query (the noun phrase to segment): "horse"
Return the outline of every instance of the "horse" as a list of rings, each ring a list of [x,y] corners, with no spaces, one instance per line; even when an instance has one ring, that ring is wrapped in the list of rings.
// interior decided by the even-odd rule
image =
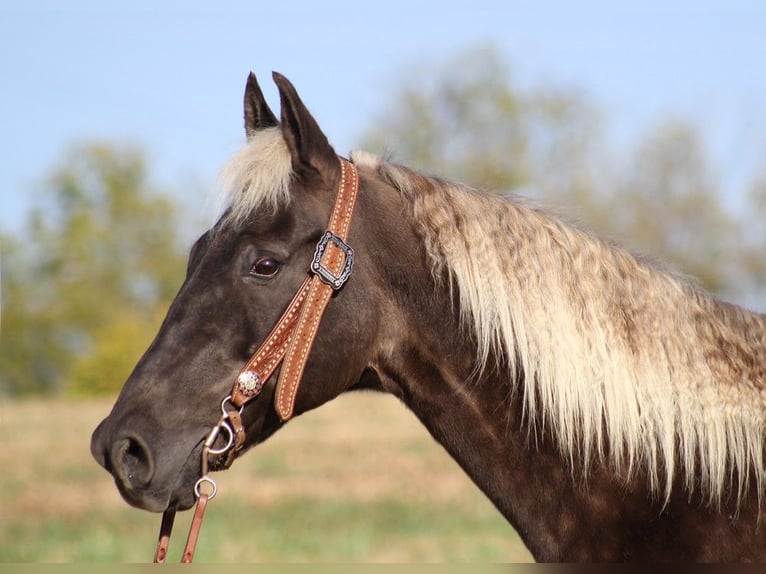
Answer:
[[[281,107],[278,118],[269,107],[251,72],[244,97],[246,144],[221,168],[222,212],[191,248],[184,280],[158,333],[124,384],[109,415],[94,429],[91,453],[112,475],[120,494],[132,505],[149,511],[189,510],[199,495],[200,458],[214,470],[225,467],[236,457],[270,437],[293,417],[312,410],[347,391],[367,390],[395,394],[425,426],[516,530],[537,561],[761,561],[766,559],[766,528],[761,523],[766,484],[766,317],[714,297],[692,280],[575,226],[520,197],[491,193],[407,167],[365,151],[339,157],[289,80],[275,72]],[[324,273],[322,310],[312,316],[298,359],[292,359],[285,320],[303,324],[295,305],[315,295],[305,295],[301,286]],[[261,347],[281,349],[260,376],[248,367]],[[328,231],[328,221],[343,210],[351,219],[342,233]],[[335,264],[323,264],[318,251],[333,250]],[[212,455],[235,445],[227,464]],[[348,186],[356,198],[338,199]]]

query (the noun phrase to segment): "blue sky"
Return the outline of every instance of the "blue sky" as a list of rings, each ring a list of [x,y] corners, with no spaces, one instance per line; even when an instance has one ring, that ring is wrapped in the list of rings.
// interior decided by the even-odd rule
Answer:
[[[350,2],[228,1],[209,3],[189,1],[149,2],[4,0],[0,14],[0,229],[16,230],[42,177],[51,171],[71,144],[92,139],[136,143],[148,150],[152,172],[161,184],[182,194],[198,216],[210,205],[200,191],[211,184],[222,162],[243,140],[241,99],[247,72],[255,70],[274,109],[279,105],[269,74],[276,69],[291,79],[339,152],[354,148],[388,101],[404,70],[436,64],[467,48],[491,43],[507,58],[520,82],[530,85],[557,85],[582,91],[604,111],[609,134],[621,146],[627,146],[664,117],[686,118],[699,125],[710,146],[718,176],[734,190],[766,157],[766,3],[755,0],[618,2],[586,0],[572,2],[495,0]]]

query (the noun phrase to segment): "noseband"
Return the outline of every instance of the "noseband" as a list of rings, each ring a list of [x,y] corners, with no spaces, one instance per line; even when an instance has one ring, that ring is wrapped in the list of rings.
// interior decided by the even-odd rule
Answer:
[[[341,174],[332,214],[326,231],[317,244],[308,275],[271,331],[237,376],[231,392],[221,403],[222,416],[207,436],[203,444],[201,459],[201,477],[194,486],[197,503],[181,562],[192,562],[199,532],[207,503],[217,494],[216,483],[209,477],[210,457],[215,456],[215,470],[228,469],[244,446],[246,437],[241,415],[245,405],[259,395],[264,385],[281,364],[281,369],[275,393],[275,410],[282,421],[286,421],[293,416],[296,395],[320,321],[333,292],[342,288],[352,272],[354,253],[346,242],[359,186],[358,172],[355,165],[340,157]],[[163,515],[154,563],[165,562],[176,509],[169,508]],[[227,437],[224,447],[213,447],[222,431]]]

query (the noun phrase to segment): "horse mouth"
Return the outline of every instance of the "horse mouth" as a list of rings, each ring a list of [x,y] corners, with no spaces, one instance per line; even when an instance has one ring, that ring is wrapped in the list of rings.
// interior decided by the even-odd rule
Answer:
[[[178,506],[172,502],[172,497],[167,493],[160,491],[131,489],[127,488],[119,481],[115,479],[115,483],[120,494],[125,501],[131,506],[145,511],[159,513],[163,512],[169,508]]]
[[[202,449],[202,441],[194,447],[172,479],[163,483],[154,480],[148,484],[135,487],[128,481],[123,480],[113,470],[109,461],[105,461],[105,469],[113,476],[117,489],[122,497],[130,506],[153,513],[160,513],[173,509],[183,511],[191,508],[196,504],[195,485],[200,476],[200,460]]]

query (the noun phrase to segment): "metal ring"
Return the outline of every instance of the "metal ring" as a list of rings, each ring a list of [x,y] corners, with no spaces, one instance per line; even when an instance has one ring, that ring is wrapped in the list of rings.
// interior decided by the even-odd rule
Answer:
[[[211,484],[212,490],[208,496],[208,500],[212,500],[216,496],[217,492],[217,486],[215,482],[206,475],[200,478],[195,484],[194,489],[195,496],[200,499],[201,493],[201,488],[202,484],[207,483]]]
[[[232,395],[230,394],[225,397],[221,403],[221,410],[223,414],[224,418],[228,418],[230,411],[226,409],[226,403],[232,401]],[[233,410],[237,410],[241,416],[245,405],[241,405],[238,410],[232,402]]]
[[[219,455],[228,451],[234,445],[234,434],[230,426],[223,421],[221,421],[211,432],[208,436],[206,443],[210,442],[210,446],[206,446],[208,454]],[[215,449],[211,446],[221,429],[225,429],[228,435],[228,439],[225,445],[219,449]]]

